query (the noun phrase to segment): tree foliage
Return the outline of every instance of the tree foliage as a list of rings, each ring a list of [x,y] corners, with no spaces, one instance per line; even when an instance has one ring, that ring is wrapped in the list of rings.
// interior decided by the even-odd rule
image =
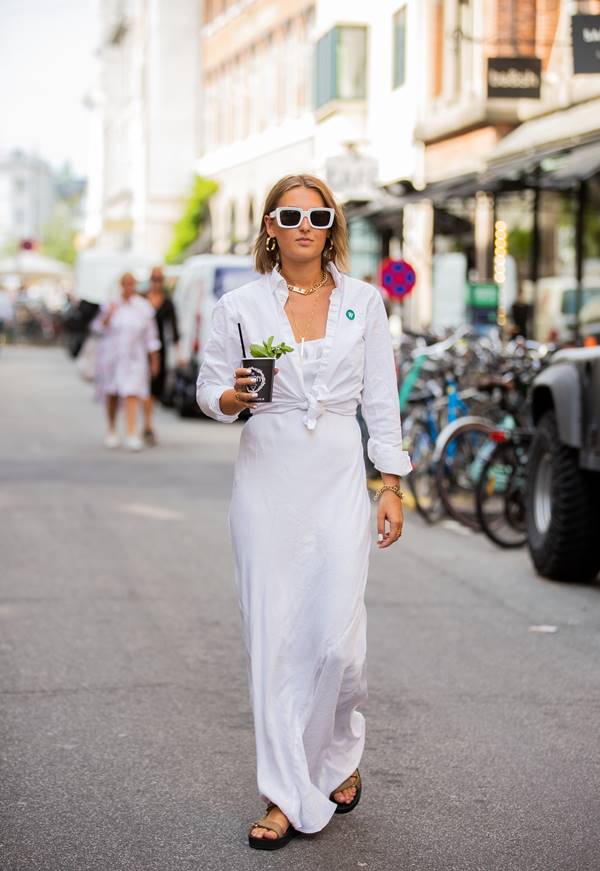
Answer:
[[[183,215],[175,225],[172,242],[165,256],[166,262],[173,264],[181,262],[189,249],[197,239],[205,222],[207,214],[208,201],[218,189],[217,182],[200,176],[196,176],[185,204]]]
[[[74,263],[77,253],[75,245],[76,230],[74,226],[73,213],[67,202],[59,201],[56,205],[50,219],[44,228],[41,241],[41,251],[44,255],[71,265]]]

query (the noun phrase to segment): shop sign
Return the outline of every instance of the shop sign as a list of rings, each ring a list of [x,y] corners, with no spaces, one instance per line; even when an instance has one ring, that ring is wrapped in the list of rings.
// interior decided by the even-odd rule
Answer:
[[[572,16],[573,65],[575,74],[600,73],[600,15],[587,15],[580,14]]]
[[[498,305],[499,291],[497,284],[493,283],[480,283],[470,282],[467,287],[467,305],[474,308],[496,309]]]
[[[371,200],[377,193],[378,162],[373,158],[349,149],[346,153],[339,154],[326,160],[325,165],[326,180],[328,184],[337,195],[345,200],[366,201]]]
[[[489,327],[495,325],[497,321],[499,298],[499,289],[496,284],[488,283],[469,283],[467,286],[467,307],[469,318],[469,322],[473,325],[479,327]]]
[[[494,57],[488,59],[487,84],[487,98],[524,98],[539,99],[541,90],[541,59],[533,57]]]

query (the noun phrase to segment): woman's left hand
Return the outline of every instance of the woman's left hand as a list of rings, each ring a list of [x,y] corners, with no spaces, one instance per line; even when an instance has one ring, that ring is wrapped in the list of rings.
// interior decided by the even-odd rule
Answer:
[[[378,538],[378,546],[380,549],[388,547],[401,537],[404,522],[403,507],[401,499],[392,491],[383,491],[378,502],[377,518]],[[386,520],[390,528],[386,531]]]

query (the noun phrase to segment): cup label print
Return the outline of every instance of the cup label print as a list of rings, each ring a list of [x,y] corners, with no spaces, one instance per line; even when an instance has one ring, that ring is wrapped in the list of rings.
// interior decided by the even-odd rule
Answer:
[[[256,378],[256,385],[248,385],[248,390],[250,391],[259,393],[263,388],[265,386],[266,380],[264,373],[261,370],[254,366],[250,367],[251,378],[252,377]]]
[[[272,398],[275,358],[243,358],[242,363],[242,367],[250,371],[250,376],[257,379],[255,384],[250,384],[246,385],[247,392],[257,394],[253,401],[258,402],[271,402]]]

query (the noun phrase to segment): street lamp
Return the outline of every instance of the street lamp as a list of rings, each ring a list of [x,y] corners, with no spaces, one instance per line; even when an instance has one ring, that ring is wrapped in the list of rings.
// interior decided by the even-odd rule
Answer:
[[[505,291],[506,269],[506,259],[508,251],[508,234],[506,222],[497,219],[494,226],[494,281],[497,285],[499,289],[497,322],[502,331],[506,323],[506,306]]]

